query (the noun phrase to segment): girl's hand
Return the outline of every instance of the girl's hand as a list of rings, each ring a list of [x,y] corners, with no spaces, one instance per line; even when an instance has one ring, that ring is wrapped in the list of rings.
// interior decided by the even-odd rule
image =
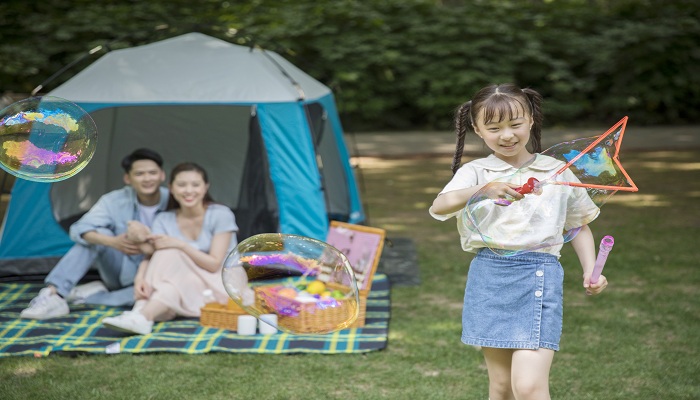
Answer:
[[[594,284],[590,284],[590,274],[586,274],[584,277],[583,287],[586,289],[586,295],[596,295],[600,293],[607,287],[608,283],[606,277],[601,274],[599,280]]]
[[[153,245],[156,250],[169,248],[173,248],[182,249],[186,244],[182,241],[173,237],[165,235],[149,235],[148,241]]]
[[[502,182],[491,182],[484,187],[484,192],[487,197],[493,200],[497,200],[501,199],[505,200],[509,202],[516,201],[521,199],[525,196],[515,190],[520,187],[519,185]]]

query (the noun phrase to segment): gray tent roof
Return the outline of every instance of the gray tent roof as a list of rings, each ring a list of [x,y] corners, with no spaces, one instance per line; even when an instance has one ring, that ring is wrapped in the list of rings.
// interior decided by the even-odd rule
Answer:
[[[105,103],[110,104],[135,103],[228,103],[293,102],[302,99],[312,100],[330,94],[330,89],[290,63],[276,53],[233,44],[199,33],[190,33],[184,35],[142,46],[114,51],[108,53],[70,80],[54,90],[49,94],[79,103]]]

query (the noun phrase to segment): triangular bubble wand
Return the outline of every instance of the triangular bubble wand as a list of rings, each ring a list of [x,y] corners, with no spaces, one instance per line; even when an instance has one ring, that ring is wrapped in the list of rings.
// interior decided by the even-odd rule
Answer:
[[[628,117],[625,117],[605,133],[597,137],[588,138],[565,142],[553,146],[542,152],[543,155],[547,155],[566,162],[549,180],[541,182],[533,178],[528,179],[528,183],[515,190],[522,194],[527,194],[537,190],[543,185],[550,183],[581,187],[597,190],[612,191],[609,195],[614,194],[618,190],[635,192],[639,190],[619,161],[619,152]],[[579,181],[559,181],[555,179],[570,168]]]
[[[602,135],[565,142],[552,146],[535,157],[510,176],[495,180],[522,186],[515,190],[526,196],[518,201],[501,198],[494,200],[488,184],[471,197],[463,212],[463,223],[466,228],[479,235],[487,247],[497,254],[508,256],[562,244],[573,239],[581,227],[597,217],[599,208],[618,190],[634,192],[639,190],[620,162],[619,153],[628,117],[624,117]],[[575,216],[570,220],[556,220],[560,207],[569,207],[569,214]],[[530,238],[542,238],[541,230],[552,226],[556,227],[545,240]],[[576,200],[573,206],[569,203],[572,199]],[[543,193],[547,196],[537,196]]]

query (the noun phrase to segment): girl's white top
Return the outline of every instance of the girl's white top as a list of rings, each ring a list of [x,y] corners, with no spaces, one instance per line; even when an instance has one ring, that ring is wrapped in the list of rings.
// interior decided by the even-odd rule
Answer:
[[[476,253],[479,249],[497,244],[499,249],[519,251],[526,249],[552,254],[559,257],[564,241],[563,232],[586,225],[595,219],[599,213],[599,209],[592,201],[585,188],[559,184],[544,184],[540,195],[530,194],[508,206],[498,206],[492,200],[481,196],[481,191],[476,193],[466,208],[446,215],[436,214],[431,208],[429,212],[435,219],[443,221],[456,216],[462,247],[465,251]],[[566,164],[549,156],[537,154],[533,161],[527,165],[518,169],[493,155],[464,164],[439,194],[488,183],[495,180],[524,185],[531,176],[542,182],[553,179],[559,182],[580,182],[568,168],[555,178],[554,174]],[[488,244],[483,237],[491,238]]]

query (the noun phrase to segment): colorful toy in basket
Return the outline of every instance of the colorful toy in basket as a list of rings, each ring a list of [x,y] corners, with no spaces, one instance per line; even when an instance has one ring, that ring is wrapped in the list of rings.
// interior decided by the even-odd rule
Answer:
[[[276,328],[289,333],[327,333],[350,327],[359,315],[360,297],[354,273],[347,258],[337,249],[325,242],[297,235],[275,233],[255,235],[241,242],[226,258],[222,274],[224,286],[230,297],[248,313],[257,317],[272,313],[278,315]]]

